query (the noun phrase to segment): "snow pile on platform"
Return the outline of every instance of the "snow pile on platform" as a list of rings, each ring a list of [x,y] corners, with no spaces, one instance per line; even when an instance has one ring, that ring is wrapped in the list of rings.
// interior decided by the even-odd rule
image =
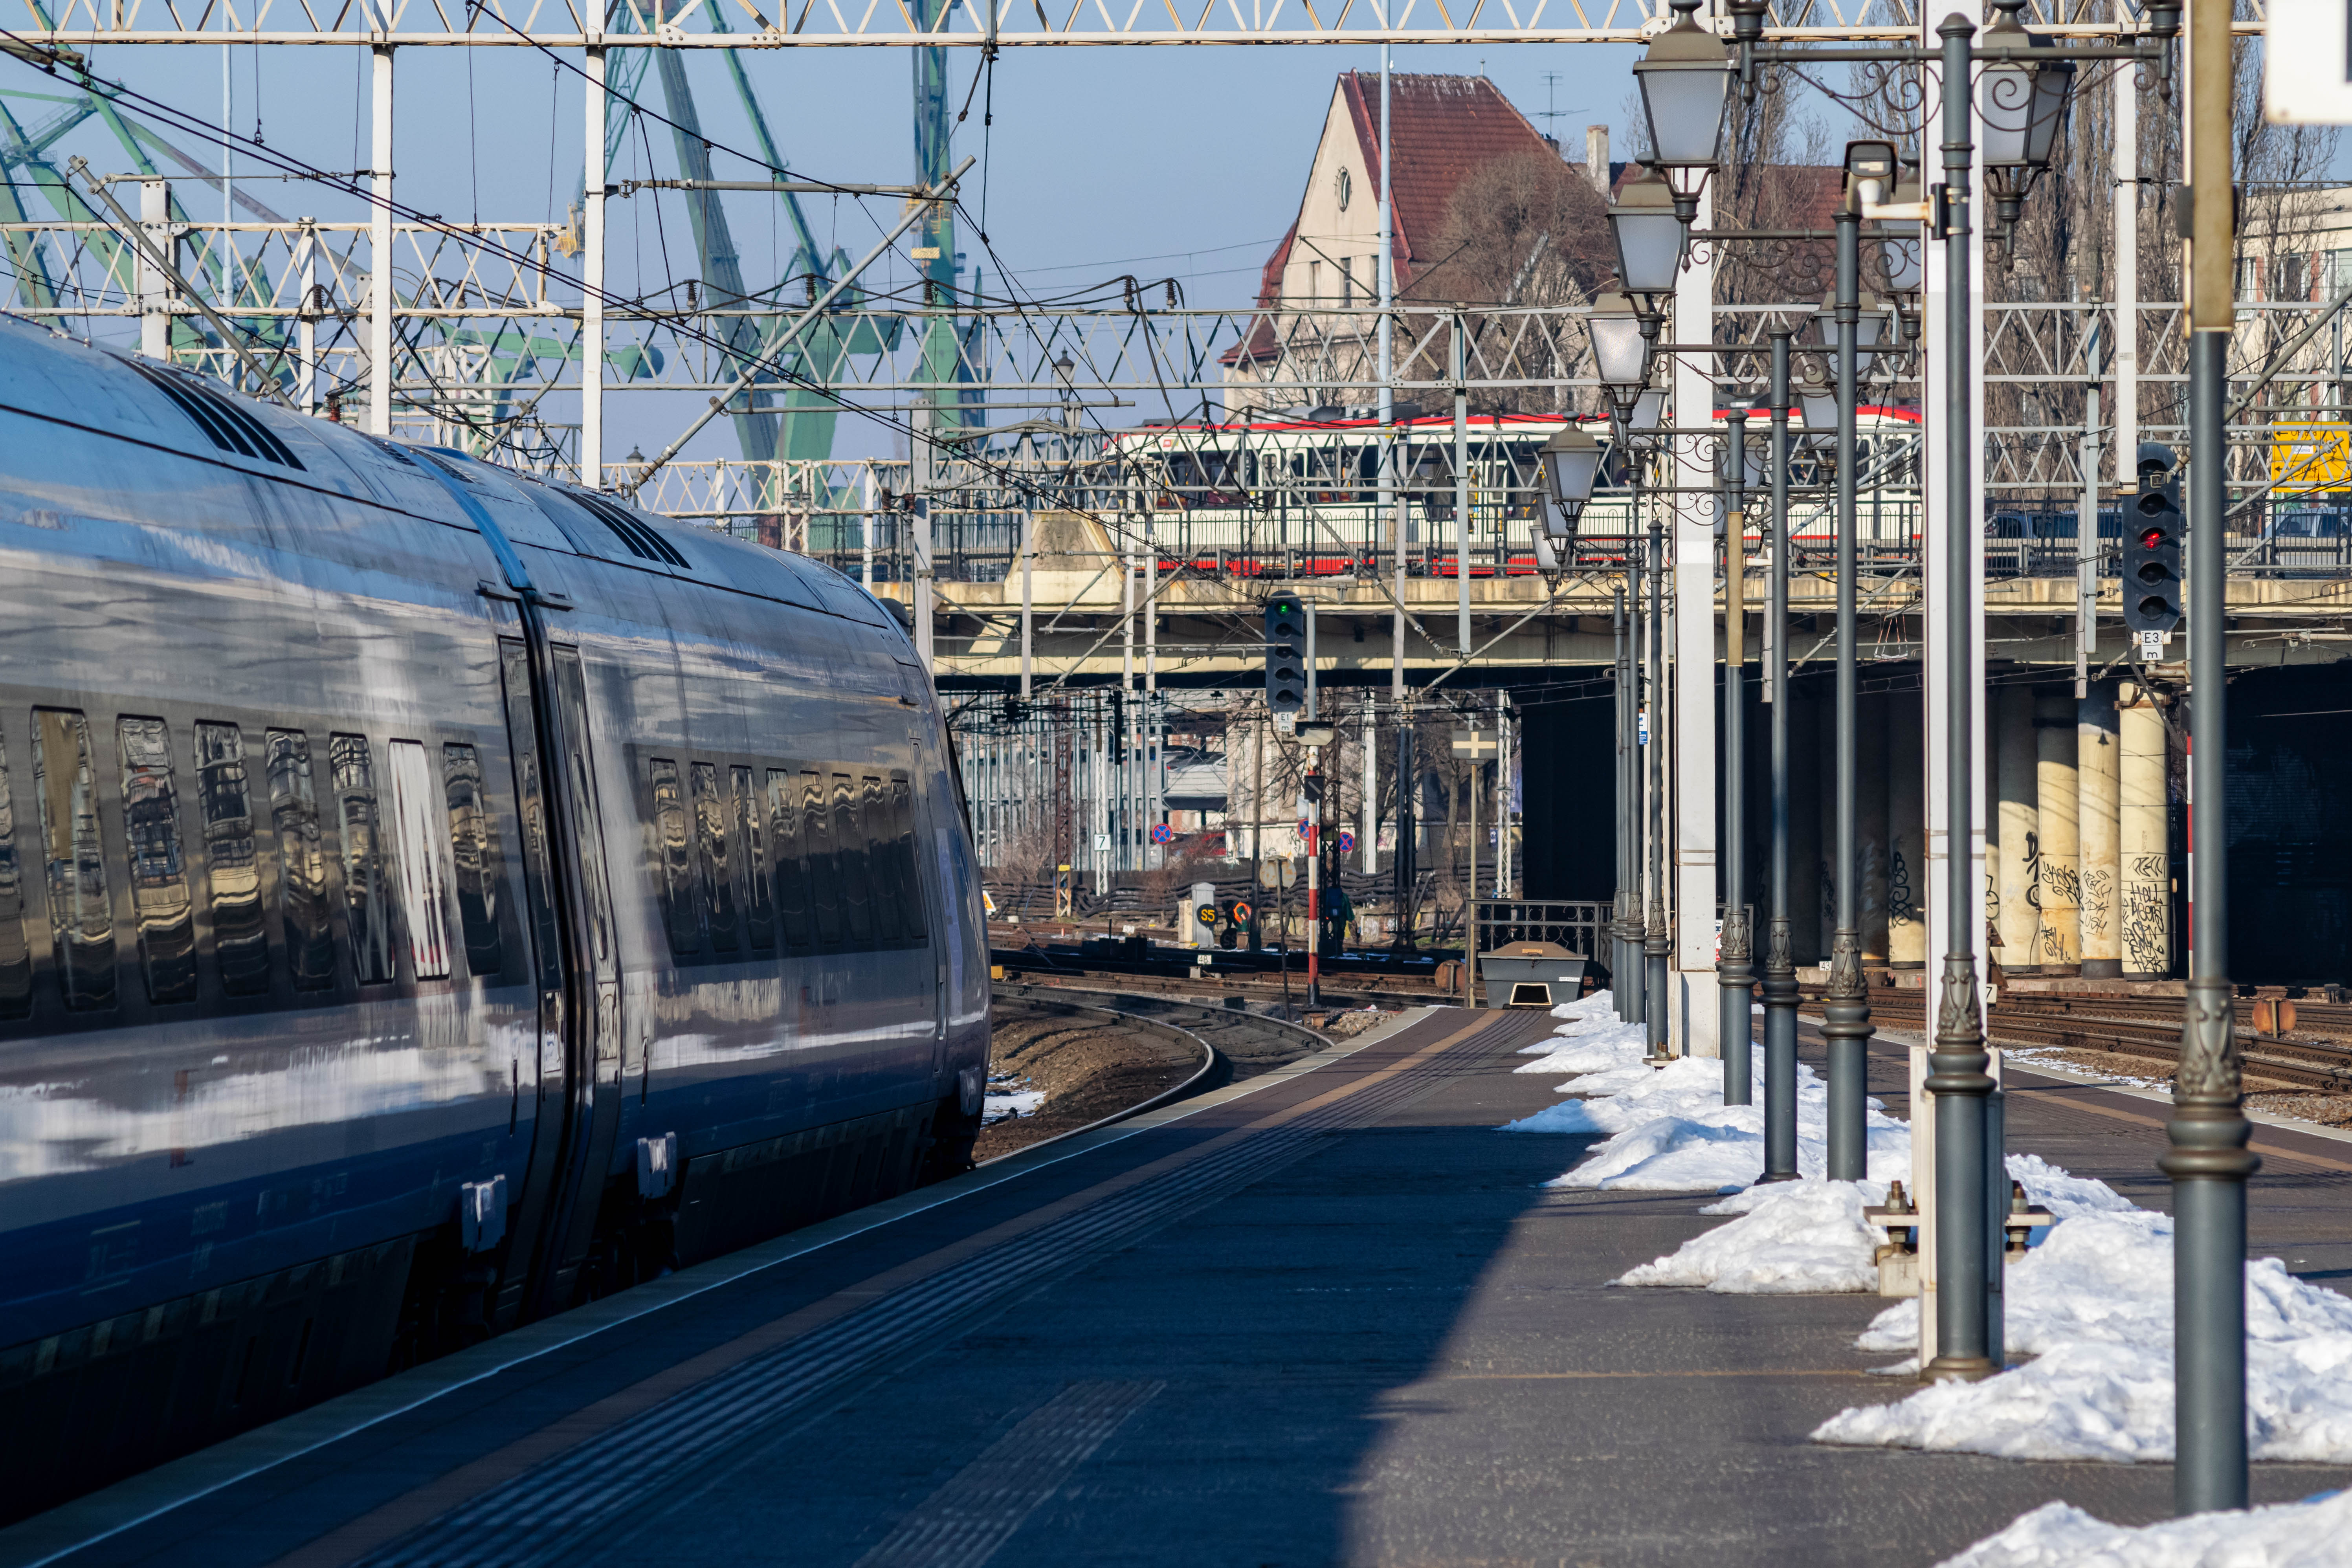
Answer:
[[[1935,1384],[1893,1405],[1849,1409],[1815,1430],[1817,1441],[1983,1453],[2004,1458],[2168,1461],[2174,1447],[2172,1222],[2167,1215],[2128,1207],[2091,1206],[2085,1194],[2039,1246],[2007,1268],[2005,1327],[2008,1350],[2036,1359],[1979,1383]],[[2294,1279],[2276,1258],[2248,1265],[2248,1402],[2254,1458],[2330,1462],[2352,1461],[2352,1300]],[[1868,1350],[1916,1349],[1916,1305],[1906,1301],[1881,1315],[1858,1343]]]
[[[1878,1287],[1874,1252],[1881,1237],[1863,1221],[1864,1206],[1885,1201],[1885,1189],[1878,1184],[1813,1180],[1755,1186],[1700,1211],[1705,1214],[1738,1214],[1741,1217],[1690,1240],[1672,1255],[1637,1268],[1614,1281],[1616,1285],[1701,1288],[1722,1293],[1808,1293],[1870,1291]]]
[[[1643,1064],[1641,1026],[1614,1025],[1577,1037],[1520,1071],[1556,1070],[1580,1074],[1559,1088],[1585,1095],[1506,1125],[1505,1131],[1608,1134],[1579,1166],[1552,1184],[1579,1188],[1736,1192],[1755,1182],[1763,1169],[1762,1052],[1756,1053],[1751,1105],[1722,1105],[1723,1064],[1714,1058],[1681,1058],[1658,1069]],[[1820,1176],[1826,1169],[1826,1085],[1808,1066],[1798,1065],[1798,1163],[1800,1175]],[[1902,1178],[1908,1174],[1908,1126],[1884,1114],[1875,1100],[1868,1102],[1869,1173],[1874,1182]]]
[[[2054,1501],[2023,1515],[2005,1530],[1942,1564],[1940,1568],[2329,1568],[2345,1561],[2347,1536],[2352,1536],[2352,1492],[2323,1493],[2299,1502],[2232,1512],[2208,1513],[2137,1527],[2112,1526],[2071,1505]]]

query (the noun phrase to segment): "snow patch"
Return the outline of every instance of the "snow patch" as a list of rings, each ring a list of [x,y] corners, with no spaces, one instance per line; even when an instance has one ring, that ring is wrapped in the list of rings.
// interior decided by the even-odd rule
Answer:
[[[2112,1526],[2064,1502],[2052,1502],[2020,1517],[2006,1529],[1942,1564],[1940,1568],[2331,1568],[2347,1561],[2346,1539],[2352,1534],[2352,1492],[2322,1493],[2298,1502],[2230,1512],[2207,1513],[2137,1527]]]
[[[1815,1430],[1820,1442],[1982,1453],[2007,1458],[2157,1462],[2171,1459],[2174,1449],[2172,1223],[2168,1216],[2124,1205],[2079,1208],[2006,1272],[2005,1336],[2010,1352],[2036,1358],[1981,1383],[1935,1384],[1892,1405],[1850,1408]],[[2254,1459],[2334,1462],[2352,1461],[2352,1300],[2294,1279],[2275,1258],[2250,1262],[2247,1272],[2249,1420]],[[1917,1303],[1906,1300],[1881,1314],[1857,1343],[1866,1351],[1917,1350]]]
[[[1755,1186],[1700,1211],[1704,1214],[1738,1213],[1741,1217],[1691,1240],[1672,1255],[1634,1268],[1614,1282],[1619,1285],[1701,1288],[1722,1293],[1763,1294],[1871,1291],[1877,1288],[1874,1250],[1881,1237],[1863,1220],[1864,1206],[1885,1200],[1883,1185],[1815,1180]]]

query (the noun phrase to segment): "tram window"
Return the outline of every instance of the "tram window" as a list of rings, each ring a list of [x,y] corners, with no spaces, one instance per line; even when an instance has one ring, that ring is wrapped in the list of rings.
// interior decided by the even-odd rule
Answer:
[[[207,889],[215,963],[224,992],[231,995],[263,994],[269,989],[269,964],[249,782],[243,757],[241,728],[234,723],[199,722],[195,727],[195,753],[200,812],[205,839]]]
[[[749,944],[756,952],[774,951],[772,902],[760,805],[754,791],[752,769],[745,766],[730,767],[731,802],[730,827],[740,849],[734,867],[738,904],[744,910]]]
[[[13,805],[5,754],[0,752],[0,1017],[19,1018],[29,1016],[32,1001],[32,975],[30,956],[24,928],[24,902],[21,869],[14,833]]]
[[[807,847],[807,861],[819,942],[826,947],[839,947],[844,940],[842,881],[835,851],[834,816],[825,795],[824,775],[814,771],[803,772],[802,823]]]
[[[793,773],[779,768],[766,771],[769,834],[774,858],[775,907],[786,943],[793,949],[806,950],[816,938],[811,918],[811,902],[797,781]]]
[[[80,1011],[110,1007],[115,1004],[115,938],[101,839],[95,773],[88,721],[80,711],[41,710],[35,714],[35,770],[42,814],[47,899],[60,985],[67,1006]]]
[[[921,943],[928,940],[922,886],[919,868],[910,782],[901,775],[890,780],[890,857],[898,883],[903,935],[911,942]]]
[[[836,877],[840,884],[848,945],[854,950],[866,950],[874,946],[874,902],[867,849],[860,816],[856,781],[847,774],[833,774],[833,810],[835,845],[835,858]]]
[[[395,977],[379,813],[370,742],[364,735],[335,733],[330,739],[331,785],[335,799],[341,842],[347,931],[360,984],[388,983]]]
[[[691,763],[691,782],[698,830],[700,889],[708,915],[714,955],[732,955],[740,948],[739,922],[728,805],[719,794],[716,766],[709,763]]]
[[[499,923],[498,892],[504,868],[486,794],[477,750],[472,744],[446,743],[444,747],[444,777],[455,868],[455,888],[469,973],[481,977],[496,976],[503,972],[503,952]]]
[[[327,861],[318,814],[307,733],[299,731],[270,730],[265,733],[266,764],[279,852],[282,919],[293,986],[298,992],[325,989],[334,985],[336,963],[331,931]]]
[[[656,757],[649,762],[649,776],[664,910],[674,958],[682,963],[693,961],[701,952],[700,919],[689,864],[690,845],[680,776],[676,760]]]
[[[873,906],[877,946],[895,946],[901,937],[900,900],[888,820],[887,785],[885,780],[870,775],[863,777],[860,799],[862,821],[861,839],[866,847]]]
[[[414,976],[419,980],[446,978],[452,969],[446,912],[450,878],[435,827],[440,802],[424,743],[395,739],[388,743],[393,837],[398,858],[396,875]]]

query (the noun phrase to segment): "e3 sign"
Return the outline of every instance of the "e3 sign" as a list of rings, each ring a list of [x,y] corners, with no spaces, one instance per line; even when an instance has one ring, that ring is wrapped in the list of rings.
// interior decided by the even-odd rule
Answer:
[[[2184,521],[2172,452],[2158,443],[2142,445],[2137,462],[2139,488],[2126,516],[2121,566],[2122,604],[2126,626],[2144,647],[2152,637],[2158,646],[2183,620],[2181,569]]]
[[[1264,615],[1265,655],[1265,675],[1266,700],[1269,711],[1277,717],[1298,714],[1305,708],[1306,649],[1306,620],[1302,603],[1296,595],[1277,595],[1266,601]]]

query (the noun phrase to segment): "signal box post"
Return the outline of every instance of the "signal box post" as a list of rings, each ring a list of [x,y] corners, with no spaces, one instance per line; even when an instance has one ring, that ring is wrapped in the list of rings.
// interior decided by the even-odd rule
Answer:
[[[2142,443],[2137,460],[2138,489],[2126,518],[2121,565],[2121,594],[2124,619],[2138,661],[2146,665],[2161,661],[2163,647],[2183,619],[2182,562],[2185,521],[2174,452],[2161,443]]]

